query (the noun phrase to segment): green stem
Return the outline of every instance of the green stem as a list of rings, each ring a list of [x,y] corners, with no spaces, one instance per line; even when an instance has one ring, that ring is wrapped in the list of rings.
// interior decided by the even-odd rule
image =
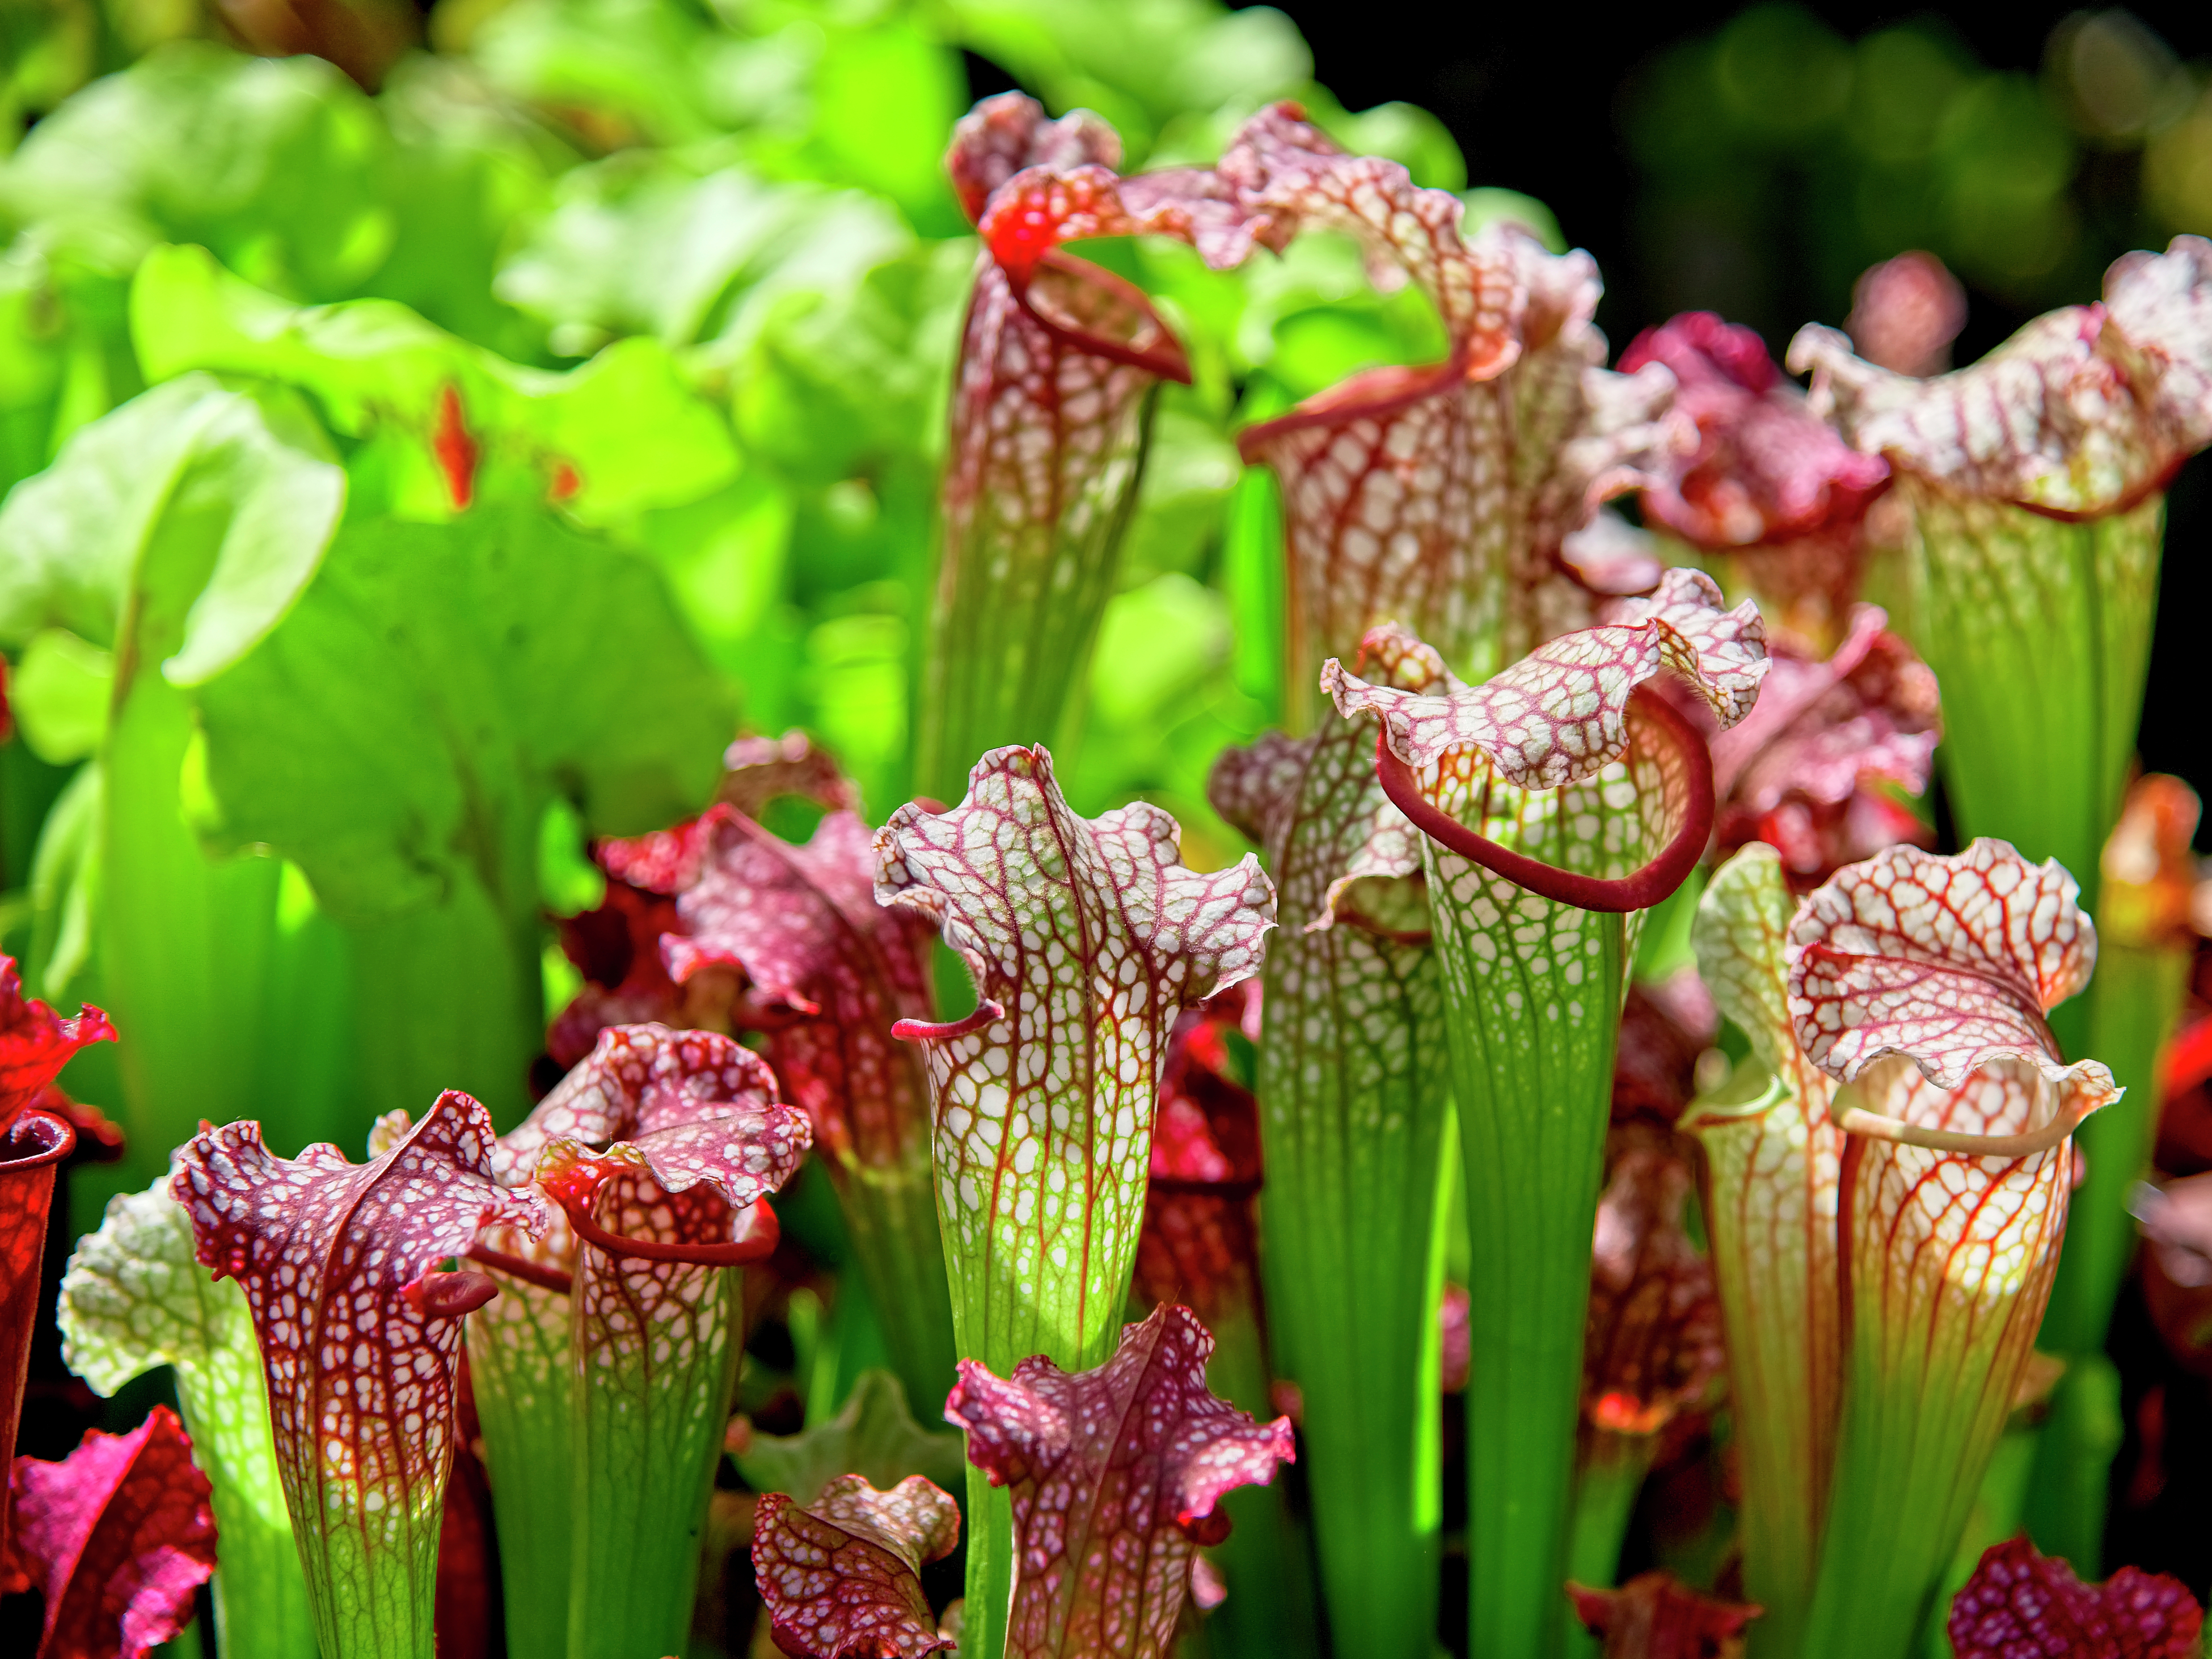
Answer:
[[[1656,1455],[1660,1437],[1595,1430],[1588,1435],[1576,1485],[1566,1577],[1591,1589],[1615,1586],[1622,1547],[1638,1495]],[[1601,1648],[1598,1639],[1582,1627],[1562,1596],[1560,1612],[1569,1659],[1594,1659]]]
[[[568,1597],[546,1590],[569,1580],[574,1571],[574,1430],[569,1297],[494,1271],[501,1294],[467,1318],[470,1378],[482,1436],[498,1540],[508,1644],[512,1653],[560,1656],[567,1652]]]
[[[991,1486],[985,1474],[970,1463],[967,1471],[967,1516],[963,1624],[959,1649],[963,1659],[1003,1659],[1012,1595],[1014,1547],[1010,1492]]]
[[[1278,1369],[1301,1390],[1303,1445],[1322,1589],[1337,1650],[1386,1658],[1425,1659],[1435,1647],[1440,1515],[1435,1461],[1440,1401],[1436,1332],[1442,1267],[1441,1182],[1448,1178],[1450,1110],[1441,979],[1431,951],[1391,944],[1346,923],[1316,933],[1281,929],[1271,943],[1269,1016],[1259,1079],[1264,1169],[1261,1258]]]
[[[926,1419],[935,1415],[955,1382],[957,1352],[951,1297],[936,1212],[933,1184],[927,1163],[917,1169],[836,1164],[828,1164],[840,1200],[854,1255],[884,1335],[892,1363],[914,1407]]]
[[[1438,952],[1443,963],[1469,1223],[1471,1372],[1466,1402],[1468,1477],[1469,1652],[1501,1659],[1535,1659],[1553,1650],[1562,1632],[1558,1607],[1565,1572],[1590,1261],[1619,1016],[1630,948],[1625,918],[1564,907],[1511,889],[1511,922],[1481,927],[1487,903],[1472,892],[1479,878],[1428,844]]]
[[[572,1558],[567,1651],[569,1659],[619,1659],[681,1652],[687,1645],[706,1512],[723,1443],[740,1348],[742,1270],[636,1263],[639,1273],[611,1267],[588,1248],[580,1253],[571,1337],[576,1350]],[[610,1340],[586,1334],[600,1320],[633,1339]]]

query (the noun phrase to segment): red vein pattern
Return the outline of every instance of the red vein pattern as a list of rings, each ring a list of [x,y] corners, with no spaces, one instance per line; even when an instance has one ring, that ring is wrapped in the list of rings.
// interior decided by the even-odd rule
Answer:
[[[1571,1583],[1567,1587],[1577,1615],[1586,1628],[1601,1638],[1603,1659],[1738,1659],[1743,1650],[1746,1627],[1762,1611],[1757,1607],[1726,1601],[1698,1593],[1667,1572],[1642,1573],[1619,1589],[1592,1589]]]
[[[1380,720],[1391,750],[1410,766],[1424,769],[1472,750],[1479,765],[1517,790],[1552,789],[1587,778],[1627,751],[1629,693],[1665,669],[1680,675],[1705,701],[1724,728],[1749,713],[1767,667],[1764,630],[1756,607],[1748,602],[1724,611],[1718,587],[1701,572],[1679,568],[1668,571],[1652,599],[1624,602],[1620,620],[1553,638],[1477,687],[1443,674],[1440,690],[1415,692],[1362,680],[1333,659],[1322,669],[1322,687],[1346,719],[1370,713]],[[1401,629],[1382,626],[1363,640],[1362,652],[1388,662],[1422,646]]]
[[[2008,1412],[2051,1290],[2071,1182],[2070,1139],[2021,1157],[1984,1156],[1853,1134],[1844,1161],[1838,1224],[1845,1277],[1846,1394],[1821,1578],[1809,1620],[1821,1646],[1851,1652],[1909,1633],[1923,1597],[1951,1556]],[[1841,872],[1805,900],[1790,929],[1788,1006],[1801,1047],[1832,1079],[1853,1084],[1874,1114],[1914,1128],[2003,1138],[2071,1124],[2117,1094],[2107,1070],[2094,1060],[2063,1065],[2043,1016],[2086,982],[2094,962],[2095,935],[2063,870],[2030,864],[2004,843],[1984,840],[1947,859],[1899,847]]]
[[[1032,248],[988,234],[964,328],[953,396],[950,451],[941,503],[944,536],[933,632],[939,645],[926,680],[919,773],[927,787],[945,787],[966,757],[996,742],[1048,738],[1107,598],[1141,466],[1151,388],[1162,379],[1188,380],[1182,349],[1139,290],[1094,265],[1048,250],[1085,210],[1061,189],[1024,208]],[[1009,171],[1037,164],[1074,165],[1069,178],[1084,198],[1109,185],[1119,143],[1097,118],[1083,113],[1048,124],[1033,100],[1012,93],[981,103],[957,125],[946,165],[972,215],[991,224],[994,200],[1046,175]]]
[[[1801,330],[1787,354],[1792,372],[1816,374],[1814,399],[1831,398],[1842,430],[1856,448],[1956,494],[2011,503],[2069,519],[2114,514],[2161,490],[2182,459],[2212,441],[2212,241],[2182,235],[2163,254],[2129,253],[2107,271],[2102,303],[2064,308],[2038,319],[1975,366],[1926,381],[1893,373],[1853,356],[1848,336],[1815,325]]]
[[[1887,630],[1885,612],[1864,605],[1850,611],[1844,638],[1826,661],[1814,659],[1793,638],[1774,642],[1757,705],[1741,722],[1711,743],[1718,805],[1715,836],[1722,858],[1753,839],[1775,845],[1801,890],[1894,843],[1932,842],[1932,831],[1879,787],[1889,782],[1916,796],[1927,789],[1942,725],[1935,678],[1905,642]]]
[[[423,1311],[422,1285],[440,1260],[465,1253],[482,1225],[495,1222],[535,1231],[544,1221],[542,1200],[496,1184],[489,1114],[469,1097],[448,1091],[392,1149],[358,1167],[325,1143],[309,1146],[296,1161],[272,1157],[252,1121],[204,1131],[179,1151],[170,1192],[191,1212],[199,1261],[245,1289],[264,1357],[277,1455],[322,1644],[327,1655],[428,1651],[441,1500],[453,1450],[454,1364],[462,1332],[459,1319]]]
[[[1317,131],[1280,107],[1254,119],[1220,166],[1273,220],[1346,229],[1364,241],[1379,283],[1416,282],[1437,305],[1452,346],[1448,360],[1431,367],[1369,369],[1239,437],[1244,458],[1273,465],[1282,483],[1289,548],[1293,664],[1347,649],[1373,624],[1395,620],[1436,644],[1456,666],[1479,653],[1478,672],[1590,619],[1594,600],[1561,548],[1604,499],[1656,479],[1692,442],[1689,427],[1667,413],[1672,387],[1663,373],[1626,376],[1604,370],[1605,341],[1591,322],[1601,285],[1587,253],[1553,256],[1516,227],[1500,225],[1463,240],[1459,202],[1447,191],[1418,189],[1395,163],[1343,157]]]
[[[2039,1659],[2040,1656],[2065,1656],[2067,1659],[2193,1659],[2198,1654],[2203,1612],[2185,1586],[2169,1577],[2126,1566],[2100,1585],[2083,1585],[2065,1560],[2044,1558],[2024,1536],[1990,1547],[1953,1602],[1947,1629],[1956,1659]]]
[[[953,1638],[941,1634],[918,1580],[921,1565],[949,1554],[958,1542],[959,1511],[953,1499],[921,1475],[910,1475],[888,1492],[876,1491],[858,1474],[833,1479],[815,1500],[803,1505],[782,1492],[763,1494],[757,1514],[751,1557],[777,1648],[797,1659],[915,1659],[956,1646]]]
[[[2048,1010],[2086,987],[2095,961],[2095,928],[2078,906],[2076,884],[2055,862],[2032,865],[2003,842],[1984,839],[1948,858],[1900,846],[1842,872],[1809,896],[1790,929],[1790,1011],[1799,1040],[1809,1059],[1840,1081],[1852,1082],[1887,1056],[1910,1059],[1929,1082],[1949,1091],[2001,1059],[2027,1061],[2086,1115],[2115,1093],[2108,1069],[2093,1060],[2064,1064],[2043,1017]]]
[[[514,1130],[499,1139],[491,1155],[498,1180],[511,1187],[582,1166],[611,1175],[621,1165],[646,1173],[672,1194],[706,1182],[739,1211],[787,1181],[810,1145],[811,1131],[803,1114],[780,1101],[775,1077],[762,1058],[722,1034],[644,1024],[603,1031],[592,1053]]]
[[[217,1543],[209,1482],[192,1463],[191,1443],[173,1411],[157,1404],[139,1428],[121,1436],[91,1431],[64,1461],[56,1463],[23,1457],[13,1462],[9,1494],[15,1524],[0,1565],[0,1590],[39,1589],[45,1597],[45,1618],[39,1652],[43,1659],[138,1659],[177,1635],[193,1618],[195,1590],[215,1571]]]
[[[1617,1148],[1597,1212],[1584,1354],[1584,1413],[1599,1431],[1655,1436],[1679,1413],[1706,1404],[1725,1363],[1712,1267],[1681,1228],[1682,1212],[1694,1179],[1689,1164],[1668,1146],[1668,1137],[1647,1132],[1616,1132]]]
[[[1178,825],[1166,812],[1140,802],[1086,821],[1066,807],[1042,748],[994,750],[975,765],[963,804],[939,814],[909,803],[877,834],[876,898],[925,917],[968,963],[981,1000],[982,1023],[922,1033],[934,1102],[939,1213],[954,1273],[954,1310],[963,1352],[1000,1366],[1040,1350],[1079,1364],[1110,1343],[1129,1280],[1141,1213],[1159,1073],[1176,1013],[1255,972],[1275,909],[1273,887],[1249,854],[1230,869],[1204,875],[1180,865]]]
[[[1748,1594],[1763,1604],[1778,1651],[1790,1651],[1810,1604],[1841,1401],[1842,1346],[1837,1219],[1844,1135],[1829,1116],[1835,1083],[1803,1055],[1789,1015],[1786,947],[1797,903],[1776,849],[1755,842],[1719,867],[1701,897],[1692,934],[1699,971],[1718,1010],[1747,1035],[1752,1052],[1727,1087],[1692,1104],[1680,1126],[1701,1142],[1705,1159],[1705,1211],[1723,1322],[1743,1498],[1744,1577]]]
[[[969,1461],[1012,1494],[1017,1566],[1006,1650],[1009,1659],[1153,1659],[1168,1654],[1190,1577],[1194,1544],[1219,1542],[1228,1528],[1215,1505],[1233,1487],[1269,1483],[1278,1464],[1294,1459],[1293,1437],[1286,1418],[1262,1426],[1210,1394],[1204,1376],[1214,1341],[1189,1309],[1163,1305],[1141,1324],[1125,1327],[1118,1351],[1098,1369],[1070,1375],[1042,1357],[1024,1360],[1004,1381],[972,1359],[961,1362],[961,1381],[946,1403],[946,1419],[968,1431]]]
[[[60,1018],[43,1000],[25,998],[15,959],[0,955],[0,1132],[34,1103],[79,1049],[94,1042],[116,1040],[116,1031],[102,1010],[87,1004],[76,1017]]]

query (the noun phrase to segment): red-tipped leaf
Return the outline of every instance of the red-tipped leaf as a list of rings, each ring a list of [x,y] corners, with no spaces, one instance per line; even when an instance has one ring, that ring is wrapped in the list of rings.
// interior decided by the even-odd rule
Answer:
[[[969,1457],[995,1485],[1012,1488],[1017,1565],[1006,1653],[1012,1659],[1127,1659],[1167,1651],[1188,1584],[1195,1544],[1218,1542],[1228,1528],[1216,1505],[1223,1493],[1240,1486],[1266,1484],[1295,1451],[1287,1419],[1261,1426],[1210,1394],[1204,1377],[1213,1340],[1189,1309],[1164,1305],[1141,1324],[1127,1327],[1116,1354],[1100,1368],[1071,1376],[1042,1358],[1024,1360],[1006,1380],[965,1359],[945,1416],[969,1432]]]
[[[14,1525],[0,1568],[0,1589],[40,1590],[46,1600],[39,1659],[137,1659],[176,1636],[193,1617],[195,1592],[216,1569],[217,1541],[208,1480],[193,1464],[190,1442],[173,1411],[157,1404],[143,1424],[123,1436],[92,1431],[64,1461],[52,1463],[27,1457],[15,1459],[9,1492]]]
[[[952,1498],[922,1475],[910,1475],[888,1492],[874,1490],[859,1474],[834,1479],[814,1500],[803,1505],[780,1492],[763,1494],[757,1511],[752,1559],[777,1649],[796,1659],[919,1659],[956,1645],[941,1632],[918,1581],[921,1565],[947,1555],[959,1541],[959,1511]]]

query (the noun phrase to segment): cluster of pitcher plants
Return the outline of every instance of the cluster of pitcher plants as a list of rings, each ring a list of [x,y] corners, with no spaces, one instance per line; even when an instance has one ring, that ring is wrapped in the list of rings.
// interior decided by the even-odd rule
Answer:
[[[462,571],[397,517],[357,525],[319,416],[285,381],[287,356],[343,349],[307,314],[265,308],[194,249],[149,258],[140,289],[238,319],[229,352],[88,426],[0,509],[7,628],[71,629],[112,655],[112,754],[186,777],[185,812],[303,856],[319,893],[360,888],[414,836],[421,883],[463,847],[483,913],[531,920],[495,769],[390,806],[331,781],[501,710],[547,761],[647,821],[592,843],[606,896],[564,927],[583,986],[547,1031],[537,1103],[510,1125],[454,1089],[380,1118],[368,1145],[275,1155],[257,1121],[208,1122],[76,1247],[59,1292],[68,1364],[102,1395],[167,1365],[178,1403],[57,1463],[17,1460],[1,1571],[44,1596],[44,1654],[140,1655],[182,1628],[204,1583],[226,1659],[412,1659],[461,1652],[493,1560],[515,1659],[661,1659],[748,1542],[769,1640],[811,1659],[1432,1653],[1448,1559],[1464,1565],[1465,1652],[1834,1658],[2196,1655],[2200,1612],[2179,1584],[2127,1568],[2102,1584],[2072,1499],[2106,1478],[2087,1420],[2190,949],[2187,791],[2131,772],[2170,478],[2212,435],[2212,245],[2190,237],[2115,264],[2100,300],[2043,317],[1978,364],[1945,373],[1964,301],[1941,265],[1911,254],[1867,273],[1847,332],[1808,326],[1778,368],[1755,335],[1699,313],[1645,331],[1607,368],[1595,265],[1334,143],[1287,103],[1250,118],[1212,164],[1125,174],[1109,126],[1004,94],[959,123],[946,165],[981,243],[953,382],[911,800],[878,823],[818,744],[707,728],[700,753],[634,753],[615,728],[684,688],[651,637],[594,632],[611,591],[573,514],[605,477],[562,451],[492,455],[474,438],[499,387],[443,383],[432,423],[387,439],[392,501],[442,484],[478,542]],[[1187,867],[1175,818],[1148,803],[1078,816],[1044,744],[1066,727],[1152,450],[1158,388],[1194,373],[1177,330],[1146,293],[1066,244],[1167,237],[1231,270],[1320,233],[1356,239],[1375,284],[1417,289],[1449,342],[1442,362],[1363,371],[1239,436],[1279,485],[1291,728],[1218,756],[1212,802],[1258,851],[1218,870]],[[829,1183],[888,1360],[833,1418],[781,1437],[731,1414],[748,1334],[780,1272],[778,1202],[811,1159]],[[139,1042],[124,1008],[62,1017],[0,982],[0,1406],[19,1401],[55,1166],[94,1121],[51,1087],[82,1044]],[[1723,1527],[1699,1578],[1618,1571],[1652,1470],[1694,1445],[1724,1473]],[[525,711],[441,612],[524,586],[562,592],[572,641],[504,623],[501,649],[548,653],[575,685]],[[459,1024],[512,988],[395,937],[365,998],[453,997]],[[2027,1540],[1969,1535],[2001,1437],[2035,1430]],[[450,685],[401,718],[348,700],[385,651],[438,662]],[[94,548],[51,529],[101,491],[138,516]],[[1445,1391],[1463,1400],[1464,1522],[1445,1530]],[[491,465],[539,469],[540,503],[471,503]],[[496,1555],[456,1520],[481,1469]],[[266,487],[195,517],[191,492],[241,475]],[[1959,852],[1933,852],[1938,771]]]

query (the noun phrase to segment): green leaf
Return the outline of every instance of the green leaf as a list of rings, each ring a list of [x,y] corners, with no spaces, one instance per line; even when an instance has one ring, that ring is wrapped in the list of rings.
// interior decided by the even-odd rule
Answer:
[[[538,207],[558,153],[518,119],[502,125],[473,83],[455,89],[453,70],[416,63],[399,66],[380,106],[329,64],[310,55],[259,59],[191,41],[165,47],[82,91],[42,122],[0,174],[0,221],[36,226],[38,240],[70,264],[121,279],[161,243],[198,244],[254,283],[301,301],[327,301],[370,294],[404,301],[481,343],[519,344],[526,325],[491,294],[492,270],[517,217]]]
[[[441,526],[372,520],[342,531],[321,578],[283,628],[202,695],[210,779],[233,837],[277,846],[302,866],[330,912],[349,923],[385,920],[442,902],[465,874],[510,908],[535,914],[539,820],[556,793],[569,797],[598,834],[635,834],[685,815],[710,795],[731,726],[726,695],[683,631],[652,567],[531,512],[482,510]]]
[[[889,207],[859,192],[768,181],[738,166],[702,173],[666,152],[630,150],[572,173],[561,184],[558,204],[499,274],[498,291],[529,313],[555,325],[555,349],[575,356],[611,337],[641,333],[675,348],[754,331],[759,317],[781,294],[851,287],[857,274],[912,246],[913,237]]]
[[[172,1365],[195,1462],[209,1478],[221,1541],[220,1565],[214,1585],[219,1650],[224,1659],[297,1659],[314,1650],[313,1627],[276,1465],[258,1350],[245,1294],[234,1280],[216,1280],[196,1260],[190,1217],[167,1193],[166,1174],[150,1189],[111,1199],[100,1229],[82,1240],[63,1279],[58,1314],[67,1364],[98,1393],[108,1396],[156,1365]]]
[[[874,1368],[861,1373],[836,1416],[789,1436],[755,1435],[735,1459],[740,1474],[756,1491],[785,1492],[802,1504],[812,1502],[830,1480],[841,1474],[857,1472],[879,1490],[887,1490],[908,1475],[921,1474],[947,1490],[959,1489],[965,1460],[960,1435],[952,1431],[924,1430],[913,1419],[903,1386],[891,1371]]]
[[[120,646],[126,606],[135,608],[131,660],[160,660],[173,684],[198,684],[245,653],[278,621],[313,574],[341,511],[346,483],[319,428],[298,398],[275,387],[237,392],[197,374],[147,392],[75,434],[50,469],[17,486],[0,507],[0,641],[21,645],[46,627],[63,627],[96,647]]]
[[[26,744],[40,759],[57,765],[84,758],[95,750],[106,729],[113,684],[113,655],[63,629],[46,629],[33,636],[15,665],[8,689],[9,705]]]
[[[404,306],[374,299],[301,310],[228,274],[200,248],[160,249],[143,264],[131,296],[132,336],[149,379],[163,380],[198,368],[262,376],[309,392],[338,433],[380,439],[386,497],[393,511],[412,517],[445,517],[476,499],[558,500],[588,521],[699,496],[728,479],[738,463],[725,422],[683,379],[665,349],[646,340],[623,341],[566,374],[519,366],[439,329]]]

